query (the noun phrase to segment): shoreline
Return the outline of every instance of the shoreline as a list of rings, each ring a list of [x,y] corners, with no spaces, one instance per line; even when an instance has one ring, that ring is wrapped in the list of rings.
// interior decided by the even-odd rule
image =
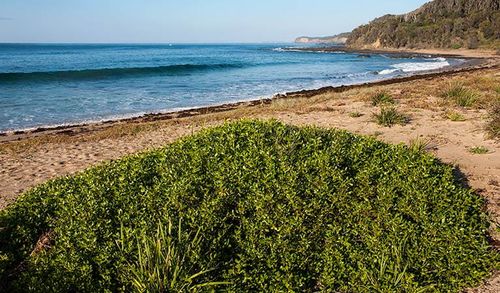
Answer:
[[[491,59],[500,58],[494,51],[486,50],[456,49],[413,49],[415,50],[387,48],[380,49],[370,48],[354,48],[343,46],[326,46],[324,47],[294,47],[284,48],[282,50],[310,52],[351,53],[363,55],[389,55],[394,58],[410,58],[414,57],[431,58],[443,57],[444,58],[456,58],[472,60],[483,59]]]
[[[133,114],[129,117],[113,119],[107,119],[78,123],[72,123],[50,126],[43,126],[26,129],[5,131],[0,131],[0,144],[16,141],[49,134],[61,134],[72,135],[107,128],[118,124],[129,123],[136,123],[175,119],[228,111],[244,107],[253,107],[258,105],[269,104],[274,100],[281,99],[303,97],[310,97],[321,94],[330,93],[338,93],[357,88],[363,88],[381,85],[387,85],[404,82],[441,76],[457,74],[491,68],[496,68],[500,67],[500,59],[491,57],[474,57],[458,55],[434,54],[431,58],[437,57],[465,59],[467,61],[459,65],[449,66],[434,70],[430,70],[418,72],[405,76],[398,76],[390,78],[368,82],[357,83],[349,85],[329,86],[313,89],[307,89],[279,94],[266,98],[249,99],[243,101],[196,107],[185,109],[136,115]],[[421,53],[411,52],[400,53],[388,51],[374,50],[361,50],[349,49],[353,52],[359,53],[368,52],[371,54],[392,54],[404,58],[419,56],[425,56]],[[323,51],[329,48],[307,48],[308,50],[319,51]],[[345,47],[339,48],[335,47],[328,50],[345,51]]]

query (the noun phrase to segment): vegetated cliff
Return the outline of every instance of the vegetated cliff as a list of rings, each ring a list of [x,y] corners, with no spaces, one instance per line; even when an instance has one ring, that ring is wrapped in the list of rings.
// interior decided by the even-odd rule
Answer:
[[[500,0],[434,0],[414,11],[403,15],[385,15],[355,29],[350,35],[346,43],[349,47],[362,48],[465,48],[474,49],[479,47],[492,48],[500,48]]]
[[[295,40],[296,43],[328,43],[341,44],[345,44],[347,40],[350,33],[342,33],[334,36],[320,37],[310,37],[304,36],[300,37]]]

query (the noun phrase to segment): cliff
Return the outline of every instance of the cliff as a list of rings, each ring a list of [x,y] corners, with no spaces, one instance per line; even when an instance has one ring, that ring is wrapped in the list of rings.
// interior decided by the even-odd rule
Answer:
[[[348,46],[356,48],[467,48],[474,49],[479,47],[500,48],[500,0],[433,0],[414,11],[403,15],[385,15],[355,29],[350,35],[346,42]]]
[[[300,37],[295,40],[296,43],[317,43],[321,44],[328,43],[341,44],[345,44],[348,38],[349,34],[350,33],[342,33],[334,36],[320,37],[310,37],[304,36]]]

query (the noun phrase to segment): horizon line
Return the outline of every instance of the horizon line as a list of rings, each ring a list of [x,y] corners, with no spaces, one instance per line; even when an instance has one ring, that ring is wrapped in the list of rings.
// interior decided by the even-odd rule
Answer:
[[[248,42],[244,41],[210,42],[63,42],[31,42],[33,41],[25,42],[6,42],[0,41],[0,45],[11,44],[76,44],[94,44],[98,45],[99,44],[144,44],[153,45],[188,44],[268,44],[289,43],[294,43],[294,41],[250,41]]]

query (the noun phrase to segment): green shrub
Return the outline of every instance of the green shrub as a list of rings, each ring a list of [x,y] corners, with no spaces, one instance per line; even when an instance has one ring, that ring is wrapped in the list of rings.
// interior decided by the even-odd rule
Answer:
[[[393,98],[389,94],[384,92],[381,92],[376,94],[371,97],[372,105],[375,106],[386,104],[394,104],[395,102]]]
[[[391,127],[397,124],[401,125],[405,125],[409,122],[409,118],[405,115],[399,112],[398,111],[395,107],[383,107],[380,113],[378,114],[374,114],[374,117],[377,123],[382,126]]]
[[[429,291],[456,292],[475,285],[490,274],[492,268],[499,265],[499,255],[489,245],[487,233],[490,224],[483,210],[484,200],[455,181],[453,170],[430,155],[414,152],[402,145],[392,146],[370,138],[353,135],[344,131],[291,127],[277,122],[241,121],[206,130],[162,148],[101,165],[77,174],[48,182],[26,193],[14,204],[0,213],[0,266],[4,291],[67,292],[139,291],[152,280],[161,280],[165,287],[187,290],[215,282],[229,282],[216,288],[231,292],[325,291],[336,292],[408,292]],[[41,235],[51,235],[50,246],[31,253]]]
[[[458,106],[463,107],[471,107],[475,105],[479,98],[478,94],[459,83],[450,86],[446,91],[442,93],[442,97],[452,101]]]

